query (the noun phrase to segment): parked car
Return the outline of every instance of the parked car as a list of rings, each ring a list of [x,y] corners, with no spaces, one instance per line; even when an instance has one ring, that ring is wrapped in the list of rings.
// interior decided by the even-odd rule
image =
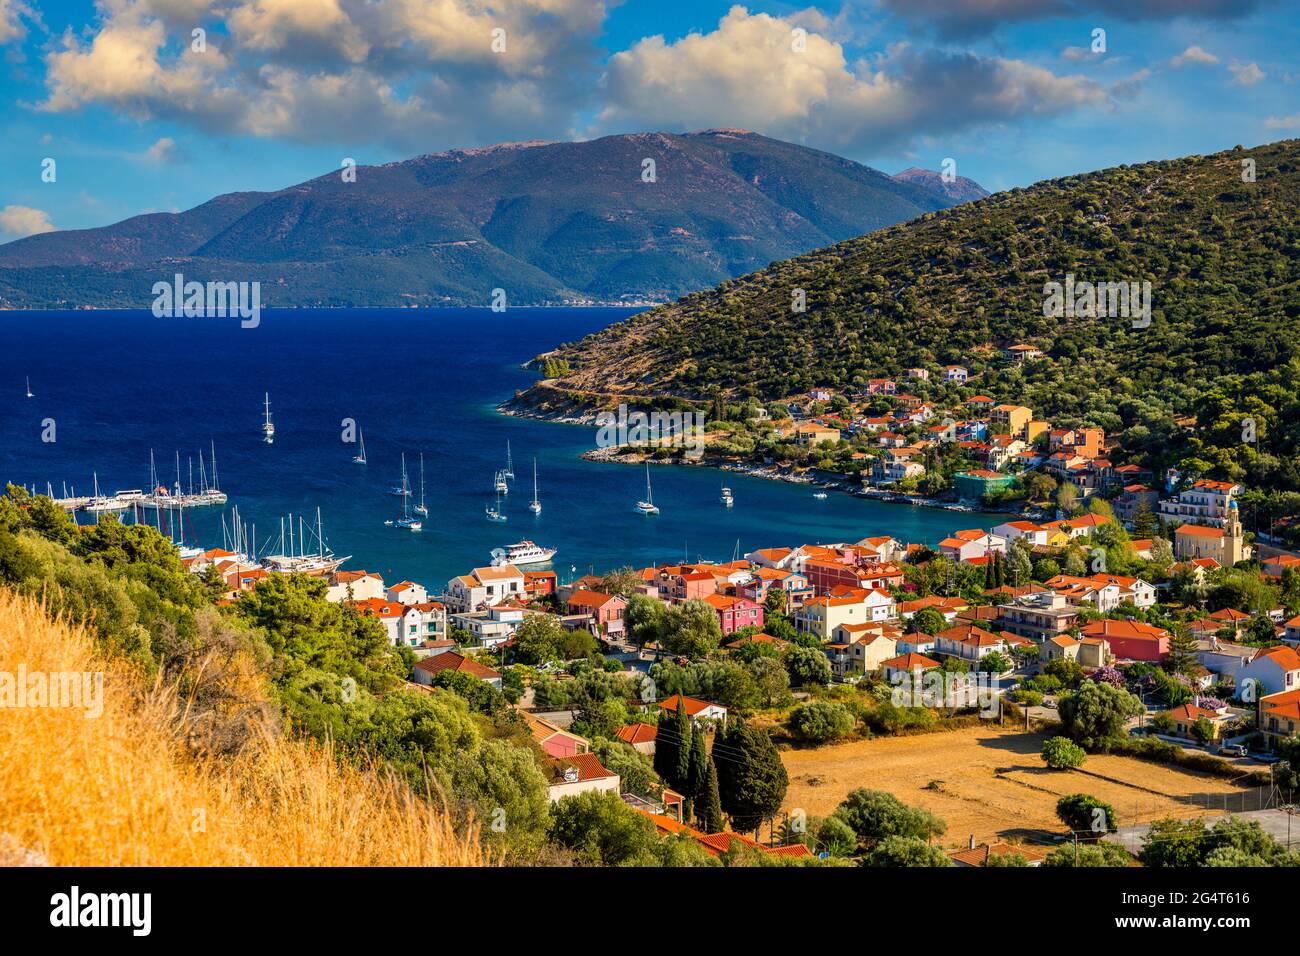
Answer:
[[[1234,745],[1224,744],[1219,747],[1218,752],[1222,755],[1240,757],[1246,757],[1248,754],[1248,748],[1244,745],[1236,744]]]

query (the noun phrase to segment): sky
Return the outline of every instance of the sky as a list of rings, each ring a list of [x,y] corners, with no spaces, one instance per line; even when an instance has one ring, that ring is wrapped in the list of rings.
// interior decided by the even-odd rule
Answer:
[[[0,0],[0,242],[43,231],[101,226],[139,213],[181,211],[227,191],[278,189],[338,169],[345,158],[364,165],[507,141],[588,139],[625,132],[742,128],[836,153],[891,173],[912,165],[938,170],[951,158],[957,172],[995,191],[1081,171],[1300,137],[1300,0],[823,0],[801,3],[678,0]]]

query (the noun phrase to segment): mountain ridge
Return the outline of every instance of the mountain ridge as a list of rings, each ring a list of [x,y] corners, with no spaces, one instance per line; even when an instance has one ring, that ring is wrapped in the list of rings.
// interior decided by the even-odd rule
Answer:
[[[671,299],[789,256],[952,205],[954,198],[925,184],[906,182],[836,155],[742,131],[718,129],[682,134],[657,132],[625,134],[583,142],[528,141],[430,153],[356,170],[355,182],[334,171],[276,191],[225,193],[182,213],[150,213],[97,229],[56,231],[0,245],[0,305],[12,307],[146,306],[153,282],[180,269],[189,279],[261,281],[265,306],[426,305],[486,304],[496,288],[505,288],[510,304]]]

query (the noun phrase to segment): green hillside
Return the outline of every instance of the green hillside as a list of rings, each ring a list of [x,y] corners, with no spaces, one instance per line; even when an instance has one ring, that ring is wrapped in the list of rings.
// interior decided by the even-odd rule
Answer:
[[[1005,192],[800,256],[648,312],[548,354],[551,369],[573,369],[516,400],[544,414],[562,397],[618,394],[704,401],[715,396],[770,401],[822,386],[853,390],[869,378],[900,375],[910,368],[960,364],[970,369],[974,380],[963,389],[934,382],[907,387],[923,397],[951,400],[981,392],[1026,404],[1061,424],[1096,424],[1121,437],[1127,457],[1158,467],[1179,462],[1200,473],[1242,479],[1263,488],[1300,489],[1300,141],[1105,170]],[[1045,318],[1044,283],[1064,281],[1068,272],[1078,281],[1152,283],[1150,327],[1136,329],[1128,318]],[[1042,348],[1045,359],[1018,366],[1002,359],[1000,349],[1022,341]],[[1244,417],[1255,418],[1257,442],[1242,443]],[[806,312],[791,310],[797,289],[806,292]],[[1255,162],[1255,182],[1242,181],[1245,159]]]

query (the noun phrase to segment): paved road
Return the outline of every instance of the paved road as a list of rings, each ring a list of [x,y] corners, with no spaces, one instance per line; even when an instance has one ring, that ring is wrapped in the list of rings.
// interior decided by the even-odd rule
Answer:
[[[1232,815],[1240,819],[1259,822],[1263,829],[1284,846],[1295,848],[1300,847],[1300,818],[1277,809],[1249,811]],[[1136,855],[1142,848],[1142,840],[1150,828],[1150,823],[1126,827],[1122,827],[1115,833],[1106,835],[1103,840],[1120,844]],[[1203,817],[1207,827],[1211,827],[1226,816],[1220,815]]]

